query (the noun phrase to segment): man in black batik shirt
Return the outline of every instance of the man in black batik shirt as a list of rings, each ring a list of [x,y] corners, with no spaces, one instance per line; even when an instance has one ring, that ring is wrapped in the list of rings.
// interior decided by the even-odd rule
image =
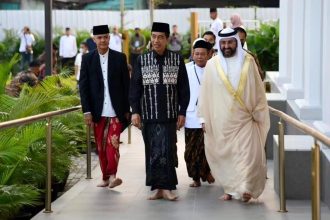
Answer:
[[[176,163],[176,131],[185,125],[185,116],[190,96],[189,83],[184,62],[180,55],[172,51],[166,49],[169,36],[169,24],[165,23],[154,22],[151,31],[151,41],[153,50],[138,57],[136,64],[133,70],[129,97],[132,110],[132,124],[142,129],[142,133],[145,143],[146,165],[146,185],[151,186],[151,190],[156,190],[156,193],[148,198],[151,200],[159,199],[176,200],[177,196],[171,191],[176,189],[177,179],[175,167]]]

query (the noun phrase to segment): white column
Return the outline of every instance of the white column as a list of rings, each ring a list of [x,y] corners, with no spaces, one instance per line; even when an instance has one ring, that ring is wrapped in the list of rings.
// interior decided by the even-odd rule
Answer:
[[[298,117],[303,120],[317,120],[321,119],[322,115],[321,106],[321,89],[322,53],[322,19],[323,21],[322,12],[322,0],[305,0],[305,17],[304,42],[304,99],[298,99],[294,102],[297,104],[299,112],[298,113]]]
[[[322,26],[323,26],[321,33],[323,33],[322,42],[323,40],[322,65],[322,83],[319,85],[322,85],[322,121],[315,122],[314,125],[322,132],[330,136],[330,84],[329,86],[330,80],[330,76],[329,72],[330,68],[330,43],[329,39],[330,33],[330,16],[328,12],[330,11],[330,1],[326,0],[323,0],[323,22]]]
[[[279,53],[279,74],[277,79],[276,80],[279,85],[290,82],[291,72],[291,45],[292,13],[292,1],[284,0],[280,0],[280,20]]]
[[[303,80],[304,70],[303,66],[304,62],[304,55],[303,57],[304,51],[304,18],[305,14],[304,10],[305,8],[305,4],[304,0],[292,0],[292,28],[289,32],[292,37],[291,49],[292,53],[290,54],[292,55],[291,62],[292,60],[291,69],[291,83],[283,84],[283,90],[286,94],[287,100],[292,100],[296,99],[303,98]]]

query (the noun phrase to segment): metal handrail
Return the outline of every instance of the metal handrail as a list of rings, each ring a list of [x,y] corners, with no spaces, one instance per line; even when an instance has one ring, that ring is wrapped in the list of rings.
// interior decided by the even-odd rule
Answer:
[[[81,109],[81,106],[75,106],[77,107],[66,108],[68,109],[59,110],[43,113],[36,115],[26,117],[9,121],[3,122],[0,123],[0,130],[2,129],[14,127],[23,125],[30,124],[30,123],[51,117],[64,114],[71,112],[76,111]]]
[[[52,117],[76,111],[81,109],[81,106],[73,107],[61,110],[53,111],[40,114],[23,118],[22,118],[0,123],[0,130],[19,126],[33,123],[34,122],[43,120],[47,120],[46,127],[46,145],[47,163],[46,186],[45,213],[52,213],[51,206],[51,181],[52,165],[51,161],[52,139],[52,120],[51,122]],[[87,146],[87,154],[86,158],[87,162],[87,179],[91,179],[91,154],[90,131],[90,126],[87,126],[86,130]]]
[[[312,182],[311,186],[312,198],[312,220],[320,220],[320,147],[318,143],[318,140],[330,147],[330,138],[313,128],[299,121],[279,110],[269,107],[270,113],[279,117],[280,117],[279,128],[279,133],[278,137],[279,143],[279,150],[278,154],[279,158],[279,164],[280,200],[280,208],[279,212],[287,212],[286,208],[285,189],[285,162],[284,139],[284,127],[281,120],[283,120],[287,122],[303,132],[304,133],[313,137],[314,137],[314,143],[311,149],[312,159],[312,166],[311,170]]]
[[[52,117],[61,115],[80,110],[82,106],[78,106],[65,109],[48,112],[22,118],[4,122],[0,122],[0,130],[30,124],[34,122],[43,120],[47,120],[46,127],[46,145],[47,163],[46,186],[45,213],[52,213],[51,206],[51,180],[52,166],[51,161],[52,139],[52,120],[51,122]],[[86,138],[87,146],[86,165],[87,169],[86,174],[86,179],[92,179],[91,174],[91,134],[91,127],[86,125]],[[128,144],[131,144],[131,126],[129,126],[128,131]]]
[[[313,128],[307,125],[288,115],[283,112],[271,107],[269,107],[270,112],[275,115],[279,117],[283,120],[287,122],[288,122],[294,126],[299,129],[306,134],[310,135],[322,142],[324,144],[328,146],[330,146],[330,138]]]

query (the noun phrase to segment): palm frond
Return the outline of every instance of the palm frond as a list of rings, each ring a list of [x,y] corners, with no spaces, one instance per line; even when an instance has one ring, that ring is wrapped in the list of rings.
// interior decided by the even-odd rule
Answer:
[[[0,94],[0,112],[6,113],[10,114],[9,113],[17,101],[17,98],[12,97],[5,94]]]
[[[32,186],[28,185],[0,185],[0,218],[2,219],[6,219],[10,217],[14,214],[22,207],[26,205],[31,206],[37,205],[41,203],[38,201],[40,194],[40,190],[39,190]]]
[[[19,54],[15,54],[11,59],[9,62],[6,62],[0,63],[0,94],[3,94],[5,92],[5,88],[8,78],[9,78],[12,67],[19,61]]]
[[[12,164],[19,160],[23,157],[25,157],[28,149],[20,144],[18,144],[18,140],[19,140],[16,135],[15,137],[16,131],[15,127],[11,129],[7,129],[0,132],[0,164]]]
[[[2,171],[0,175],[0,185],[8,185],[8,183],[9,183],[12,176],[16,169],[17,169],[19,163],[18,161],[15,165],[11,166],[3,166],[1,167],[1,171]]]

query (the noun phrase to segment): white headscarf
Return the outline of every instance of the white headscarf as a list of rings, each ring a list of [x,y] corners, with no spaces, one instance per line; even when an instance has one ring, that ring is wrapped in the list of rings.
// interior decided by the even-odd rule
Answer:
[[[235,60],[236,58],[239,66],[242,68],[246,53],[243,49],[241,45],[240,40],[237,33],[234,29],[230,28],[224,28],[226,29],[222,29],[218,34],[220,35],[223,34],[228,36],[219,36],[219,42],[217,42],[218,56],[219,54],[221,65],[226,75],[228,72],[228,70],[226,58],[224,57],[220,48],[220,41],[223,39],[235,38],[237,42],[237,46],[235,55],[234,56]]]

